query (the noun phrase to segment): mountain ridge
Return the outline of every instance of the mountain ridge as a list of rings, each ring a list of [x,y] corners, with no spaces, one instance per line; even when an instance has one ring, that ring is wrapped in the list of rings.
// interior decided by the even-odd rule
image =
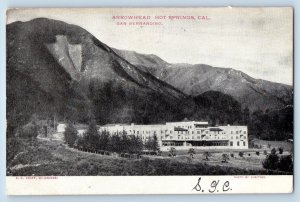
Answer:
[[[142,69],[152,74],[156,77],[174,86],[188,95],[196,96],[207,91],[218,91],[232,96],[240,102],[245,107],[249,107],[252,111],[254,110],[277,109],[293,103],[293,87],[289,85],[268,81],[261,79],[255,79],[241,71],[230,68],[213,67],[213,66],[202,64],[195,64],[179,63],[171,64],[156,56],[152,56],[160,59],[152,60],[149,65],[146,64],[147,58],[150,55],[137,53],[133,51],[119,50],[118,53],[129,61],[138,66]]]

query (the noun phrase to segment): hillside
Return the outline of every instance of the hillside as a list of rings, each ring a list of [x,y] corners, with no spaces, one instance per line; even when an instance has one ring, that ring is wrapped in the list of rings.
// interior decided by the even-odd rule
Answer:
[[[129,61],[138,66],[147,72],[177,88],[188,95],[196,96],[207,91],[217,91],[231,96],[241,103],[243,107],[247,107],[251,110],[281,109],[282,108],[293,103],[293,87],[288,85],[266,81],[259,79],[255,79],[240,71],[229,68],[225,68],[213,67],[208,65],[202,64],[193,65],[189,64],[169,64],[157,56],[141,54],[131,51],[119,50],[118,53]]]
[[[17,22],[7,25],[7,116],[9,124],[26,122],[32,114],[36,113],[51,117],[55,114],[61,119],[75,119],[75,121],[85,121],[94,115],[100,123],[125,122],[155,122],[181,119],[185,117],[184,104],[187,96],[175,88],[151,75],[140,70],[115,53],[112,49],[98,40],[85,30],[77,26],[58,21],[40,18],[25,22]]]
[[[78,122],[87,122],[94,116],[99,124],[112,123],[162,123],[168,121],[180,121],[186,118],[205,119],[207,115],[195,116],[195,110],[204,111],[207,106],[201,106],[194,99],[167,83],[158,79],[150,73],[132,64],[120,56],[111,48],[97,39],[85,30],[77,26],[58,21],[42,18],[24,22],[17,22],[7,25],[7,109],[8,133],[14,133],[15,129],[27,123],[33,115],[37,115],[42,119],[49,119],[55,116],[57,120],[70,120]],[[210,107],[214,108],[214,103],[210,103]],[[157,57],[152,60],[157,64]]]

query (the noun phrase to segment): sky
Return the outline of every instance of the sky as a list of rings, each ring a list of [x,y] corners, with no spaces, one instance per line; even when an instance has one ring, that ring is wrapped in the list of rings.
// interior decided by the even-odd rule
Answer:
[[[160,8],[144,9],[140,8],[130,9],[123,8],[73,9],[19,9],[7,11],[7,23],[18,21],[27,21],[39,17],[45,17],[66,22],[80,26],[88,31],[100,40],[111,47],[126,50],[133,50],[140,53],[157,55],[167,62],[172,63],[206,64],[217,67],[233,68],[244,72],[252,77],[292,85],[293,81],[293,10],[289,8],[236,8],[228,7],[216,8]],[[150,16],[150,19],[116,20],[112,16]],[[158,25],[129,25],[130,22],[152,22],[161,23]],[[168,16],[194,16],[195,19],[176,19],[170,20]],[[155,16],[165,16],[166,19],[155,19]],[[122,22],[126,22],[126,25],[117,25]]]

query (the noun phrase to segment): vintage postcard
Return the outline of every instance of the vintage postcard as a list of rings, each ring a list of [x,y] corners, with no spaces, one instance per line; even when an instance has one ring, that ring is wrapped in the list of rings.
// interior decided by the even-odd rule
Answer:
[[[118,194],[223,194],[246,193],[293,193],[293,125],[293,7],[267,7],[245,8],[225,7],[218,8],[12,8],[7,10],[6,35],[7,135],[6,190],[9,195]]]

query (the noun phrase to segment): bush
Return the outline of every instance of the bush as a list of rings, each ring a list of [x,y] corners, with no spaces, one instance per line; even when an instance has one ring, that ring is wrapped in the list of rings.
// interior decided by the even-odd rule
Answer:
[[[230,155],[233,159],[234,157],[234,153],[231,153]]]
[[[250,152],[249,154],[248,152],[248,156],[251,156]]]
[[[169,156],[173,157],[176,156],[176,149],[173,147],[171,147],[169,152]]]
[[[204,160],[209,161],[209,157],[211,156],[211,153],[207,151],[203,153],[204,158],[205,156]]]
[[[286,156],[282,156],[279,161],[278,164],[278,169],[281,171],[289,172],[293,172],[293,163],[292,156],[290,155]]]
[[[267,155],[267,151],[265,149],[264,151],[264,155]]]
[[[192,148],[190,148],[188,152],[188,154],[192,157],[190,158],[194,158],[193,155],[196,154],[195,150]]]
[[[97,128],[96,121],[94,120],[92,120],[89,125],[88,129],[87,130],[83,135],[83,140],[85,147],[86,147],[90,150],[97,150],[100,146],[100,135]]]
[[[271,154],[276,154],[276,149],[274,147],[271,151]]]
[[[222,163],[228,163],[229,158],[228,154],[222,154]]]
[[[258,151],[256,151],[256,155],[259,156],[260,154],[260,152]]]
[[[281,147],[280,146],[278,150],[279,154],[283,154],[283,148]]]
[[[31,121],[33,122],[30,122],[25,125],[21,128],[20,133],[19,132],[20,137],[25,138],[36,138],[38,135],[38,127],[36,123],[37,122]]]
[[[239,156],[242,157],[244,156],[244,152],[239,152]]]
[[[78,132],[77,130],[72,123],[68,123],[65,130],[64,135],[64,139],[66,144],[67,144],[71,147],[73,147],[75,142],[78,138]]]
[[[265,160],[263,162],[263,164],[262,162],[264,168],[267,169],[276,170],[278,167],[278,162],[279,158],[277,154],[276,153],[272,153],[271,151],[271,154],[267,156]]]

